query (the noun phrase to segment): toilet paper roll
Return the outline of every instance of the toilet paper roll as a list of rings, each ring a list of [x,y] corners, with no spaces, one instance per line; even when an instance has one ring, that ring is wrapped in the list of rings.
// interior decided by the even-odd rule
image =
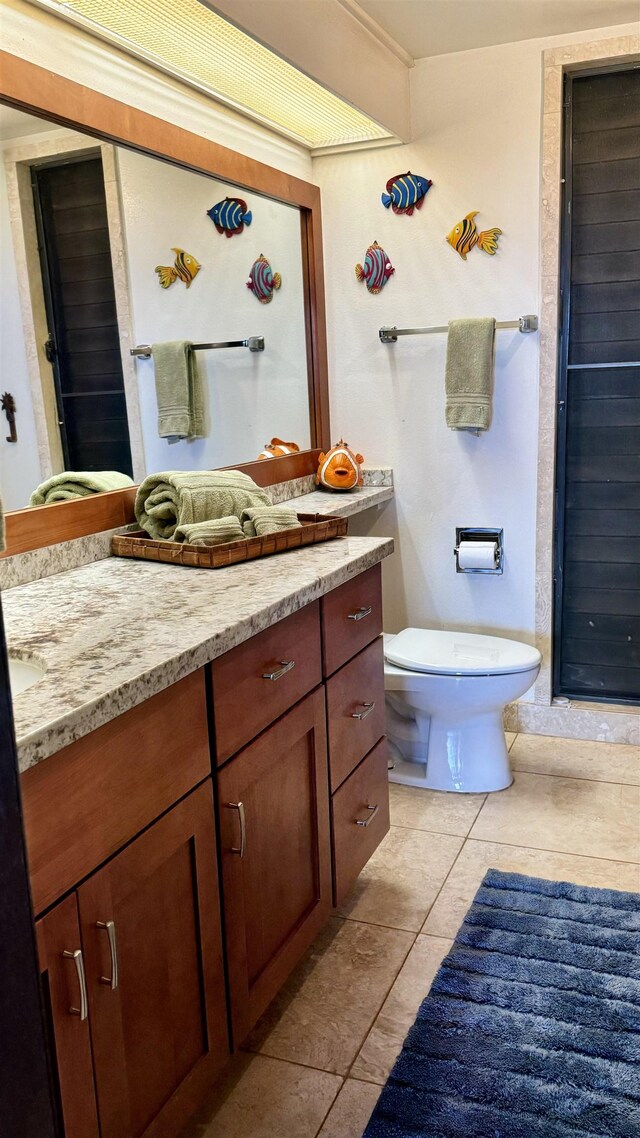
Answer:
[[[458,564],[461,569],[496,569],[497,542],[493,541],[463,541],[459,543]]]

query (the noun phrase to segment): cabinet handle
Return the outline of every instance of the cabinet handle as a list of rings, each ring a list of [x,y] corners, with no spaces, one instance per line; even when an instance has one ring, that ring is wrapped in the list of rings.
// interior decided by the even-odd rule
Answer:
[[[119,983],[119,971],[115,924],[113,920],[109,920],[105,922],[96,922],[96,928],[106,931],[108,939],[111,961],[111,977],[100,976],[100,982],[110,986],[111,990],[117,990]]]
[[[372,606],[363,606],[355,612],[348,614],[348,620],[359,621],[372,614]]]
[[[230,852],[238,854],[242,858],[244,857],[246,845],[246,824],[244,803],[240,801],[236,803],[230,802],[226,804],[228,808],[237,810],[240,822],[240,847],[231,847]]]
[[[364,819],[356,819],[355,824],[362,827],[368,827],[375,817],[379,809],[379,804],[367,805],[366,809],[371,812],[368,817]]]
[[[64,958],[73,960],[75,965],[79,987],[80,997],[80,1008],[72,1007],[68,1008],[70,1014],[79,1016],[81,1021],[87,1020],[88,1014],[88,1005],[86,979],[83,958],[81,949],[73,951],[64,950],[62,954]]]
[[[281,667],[271,672],[263,673],[262,678],[273,681],[277,680],[295,667],[295,663],[294,659],[289,661],[280,661]]]
[[[375,702],[363,702],[362,706],[365,710],[358,712],[353,712],[351,716],[353,718],[360,721],[366,719],[368,715],[370,715],[375,708]]]

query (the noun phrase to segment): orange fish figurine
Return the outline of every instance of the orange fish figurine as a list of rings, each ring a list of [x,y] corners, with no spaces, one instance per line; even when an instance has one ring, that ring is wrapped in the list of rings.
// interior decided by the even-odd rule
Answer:
[[[339,443],[328,451],[319,455],[319,465],[316,477],[316,483],[332,490],[350,490],[357,486],[363,486],[363,478],[361,468],[364,459],[362,455],[351,450],[348,444],[342,438]]]
[[[258,456],[258,460],[280,457],[292,454],[298,453],[300,449],[299,445],[294,442],[285,442],[282,440],[274,437],[269,444],[265,444],[265,448]]]

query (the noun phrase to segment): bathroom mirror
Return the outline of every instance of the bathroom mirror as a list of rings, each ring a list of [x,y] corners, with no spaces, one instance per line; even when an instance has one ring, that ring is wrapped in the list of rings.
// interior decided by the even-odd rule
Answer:
[[[305,450],[312,445],[300,208],[243,189],[224,181],[59,125],[47,119],[4,105],[0,109],[3,316],[2,320],[3,386],[13,418],[3,416],[1,490],[6,509],[25,508],[36,485],[62,470],[118,470],[139,481],[148,472],[165,469],[203,469],[253,461],[274,435]],[[204,344],[260,338],[265,339],[262,352],[243,347],[198,350],[197,359],[204,400],[203,437],[170,442],[159,435],[154,358],[130,355],[135,346],[178,340]],[[263,284],[251,267],[261,255],[266,256],[279,289]],[[207,211],[229,198],[229,205],[212,220]]]

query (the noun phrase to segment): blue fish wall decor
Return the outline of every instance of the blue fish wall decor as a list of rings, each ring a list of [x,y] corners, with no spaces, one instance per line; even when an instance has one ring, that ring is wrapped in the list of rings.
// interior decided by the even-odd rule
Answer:
[[[235,197],[227,197],[206,211],[220,234],[225,234],[228,238],[241,233],[245,225],[250,226],[252,219],[252,213],[248,210],[247,203],[242,199]]]
[[[282,281],[279,273],[273,273],[269,262],[262,253],[252,266],[246,286],[251,290],[260,302],[264,304],[270,303],[273,298],[274,290],[280,289]]]
[[[386,187],[387,192],[382,194],[381,199],[382,203],[387,209],[391,207],[394,213],[412,215],[414,210],[421,208],[425,196],[432,185],[432,181],[424,176],[415,175],[408,171],[406,173],[396,175],[387,182]]]
[[[358,281],[364,281],[369,292],[373,294],[379,293],[395,270],[383,248],[375,241],[367,250],[363,265],[359,264],[355,265],[355,274]]]

